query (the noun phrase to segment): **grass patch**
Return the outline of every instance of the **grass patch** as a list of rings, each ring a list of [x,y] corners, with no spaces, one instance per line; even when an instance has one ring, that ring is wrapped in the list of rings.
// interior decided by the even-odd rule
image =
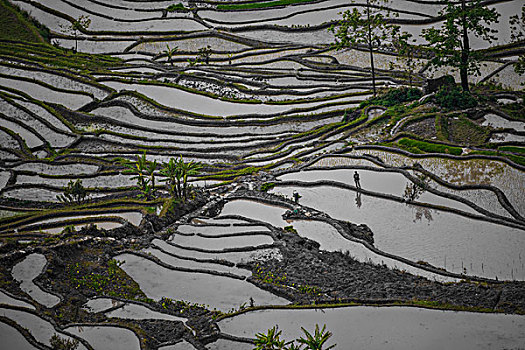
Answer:
[[[0,40],[4,40],[23,41],[41,43],[45,42],[48,37],[49,39],[49,30],[41,24],[32,19],[27,12],[19,10],[18,6],[13,5],[6,0],[0,0]]]
[[[454,118],[450,118],[450,117],[443,121],[443,124],[447,124],[449,140],[455,143],[461,144],[472,145],[479,145],[485,143],[488,138],[490,133],[488,129],[480,126],[474,123],[462,114]]]
[[[405,138],[403,138],[398,141],[399,146],[400,145],[404,147],[401,147],[413,153],[419,154],[424,153],[437,153],[457,155],[462,155],[462,148],[439,144],[432,143]]]
[[[136,282],[131,279],[120,267],[120,263],[113,259],[104,264],[91,261],[77,262],[68,266],[67,271],[71,284],[75,288],[84,288],[89,290],[98,296],[103,295],[117,297],[134,300],[135,299],[144,298],[145,296]]]
[[[523,154],[525,155],[525,149],[524,147],[508,146],[502,146],[498,147],[498,150],[506,152],[516,153]]]
[[[525,166],[525,157],[516,155],[507,154],[503,154],[497,151],[490,151],[486,150],[488,151],[472,151],[470,154],[486,155],[493,156],[503,157],[508,159],[515,163],[520,165]]]
[[[316,0],[274,0],[276,1],[260,2],[249,3],[233,4],[221,4],[217,6],[217,10],[243,10],[252,9],[265,8],[279,6],[283,6],[295,4],[302,3],[314,2]]]
[[[449,135],[447,118],[442,116],[441,114],[436,114],[435,121],[435,126],[437,138],[442,141],[446,141],[449,140]]]

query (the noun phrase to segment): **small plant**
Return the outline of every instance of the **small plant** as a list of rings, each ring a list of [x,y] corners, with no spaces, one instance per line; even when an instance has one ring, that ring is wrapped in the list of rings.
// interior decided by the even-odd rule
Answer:
[[[76,339],[71,339],[73,340],[62,338],[57,334],[55,333],[50,339],[49,341],[52,349],[57,350],[73,350],[77,349],[79,345],[79,341]]]
[[[302,326],[301,328],[305,335],[305,336],[292,341],[281,340],[282,331],[278,331],[278,326],[268,329],[266,333],[257,333],[255,342],[256,348],[253,350],[302,350],[300,349],[309,350],[328,350],[333,348],[337,345],[332,345],[326,348],[322,348],[332,336],[332,332],[326,331],[326,325],[323,325],[323,329],[319,329],[319,325],[317,324],[313,335],[304,328]],[[305,348],[301,348],[304,344]]]
[[[316,324],[314,335],[311,335],[305,328],[301,327],[302,330],[305,334],[306,338],[300,337],[297,341],[301,344],[306,345],[306,349],[313,350],[323,350],[323,346],[329,339],[332,335],[332,333],[326,330],[326,325],[323,325],[323,329],[319,330],[319,326],[320,325]],[[333,348],[337,345],[331,345],[324,350],[328,350]]]
[[[208,45],[208,46],[200,48],[198,51],[199,58],[202,63],[202,61],[205,62],[207,64],[209,64],[209,60],[211,56],[212,50],[211,51],[211,46]]]
[[[162,52],[165,53],[167,55],[168,61],[171,65],[172,67],[173,65],[173,55],[178,51],[178,47],[176,46],[172,48],[167,44],[166,46],[166,50]]]
[[[175,4],[170,5],[165,9],[169,12],[186,12],[190,11],[189,9],[185,7],[182,3],[177,3]]]
[[[146,157],[146,152],[144,151],[142,156],[137,156],[137,161],[131,162],[126,160],[121,163],[128,168],[127,173],[131,173],[135,175],[131,178],[137,181],[137,185],[136,188],[141,192],[138,198],[144,198],[148,200],[152,199],[155,194],[155,175],[154,173],[158,165],[156,160],[152,162],[148,161]]]
[[[271,182],[268,182],[261,185],[260,190],[262,192],[266,192],[271,189],[275,187],[275,183]]]
[[[287,226],[285,226],[284,229],[286,232],[297,234],[298,234],[297,230],[291,225]]]
[[[278,331],[278,327],[274,326],[273,328],[268,329],[267,333],[257,333],[255,343],[256,347],[253,350],[272,350],[285,349],[285,341],[280,339],[282,331]]]
[[[76,181],[70,180],[68,184],[64,190],[63,194],[58,195],[56,196],[59,201],[68,205],[79,205],[85,202],[87,198],[87,191],[82,184],[82,180],[78,179]]]

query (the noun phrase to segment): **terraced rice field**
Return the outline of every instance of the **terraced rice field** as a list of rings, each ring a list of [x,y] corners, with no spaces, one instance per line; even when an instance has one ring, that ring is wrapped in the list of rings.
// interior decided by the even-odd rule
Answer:
[[[501,14],[492,44],[472,38],[472,49],[485,53],[479,75],[470,78],[486,104],[476,109],[451,112],[423,99],[392,107],[366,101],[374,96],[369,54],[364,46],[335,50],[330,29],[344,10],[363,9],[367,3],[336,0],[304,1],[182,1],[94,0],[7,0],[50,29],[50,44],[0,39],[0,333],[4,349],[50,349],[52,335],[77,342],[78,349],[253,349],[255,335],[277,325],[289,341],[301,336],[300,329],[326,324],[338,349],[520,348],[525,342],[525,164],[524,79],[513,68],[525,48],[524,40],[511,43],[510,17],[520,12],[522,4],[519,0],[485,1]],[[450,67],[429,70],[430,56],[423,50],[415,60],[416,71],[409,81],[402,59],[388,42],[375,54],[376,84],[382,94],[389,88],[423,88],[426,80],[449,73],[459,82],[459,73]],[[441,26],[443,18],[437,15],[444,5],[435,1],[395,0],[385,6],[392,14],[390,22],[413,34],[419,45],[421,29]],[[173,158],[202,165],[187,177],[188,198],[174,200],[163,167]],[[133,170],[141,160],[158,166],[146,175],[150,193],[142,189]],[[64,200],[64,192],[78,180],[86,192],[82,200]],[[89,17],[90,24],[74,30],[74,22]],[[360,187],[354,181],[354,172],[360,174]]]

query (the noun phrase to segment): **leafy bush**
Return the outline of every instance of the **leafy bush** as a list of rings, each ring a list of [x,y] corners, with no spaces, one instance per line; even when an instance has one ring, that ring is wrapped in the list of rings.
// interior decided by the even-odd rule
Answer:
[[[448,110],[463,109],[469,108],[476,107],[478,103],[472,94],[466,91],[461,90],[458,86],[443,86],[437,93],[435,97],[436,102],[439,106]]]
[[[400,87],[402,88],[388,90],[386,93],[362,102],[360,105],[360,109],[370,105],[379,105],[389,107],[403,103],[416,100],[422,97],[422,92],[419,88],[414,88]]]

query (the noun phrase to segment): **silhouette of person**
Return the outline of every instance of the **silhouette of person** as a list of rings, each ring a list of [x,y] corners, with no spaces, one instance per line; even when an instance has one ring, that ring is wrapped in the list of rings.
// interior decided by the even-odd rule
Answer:
[[[297,202],[298,204],[298,201],[300,197],[299,193],[298,192],[294,190],[293,193],[293,198],[296,204]]]
[[[355,184],[358,189],[361,189],[360,178],[359,173],[356,171],[355,170],[353,178],[354,177]]]

